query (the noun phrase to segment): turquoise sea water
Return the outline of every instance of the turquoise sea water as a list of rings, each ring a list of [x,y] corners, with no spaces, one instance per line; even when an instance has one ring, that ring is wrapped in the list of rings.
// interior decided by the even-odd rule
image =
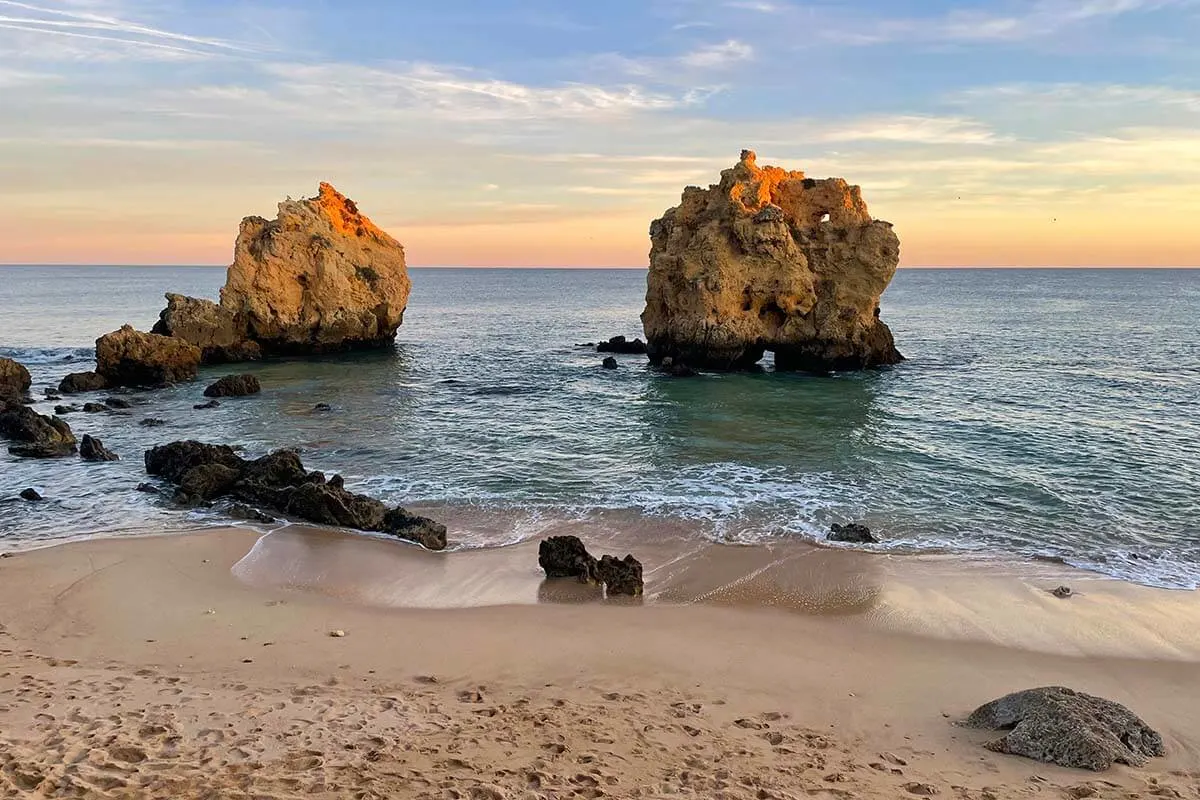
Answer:
[[[778,537],[821,538],[833,521],[864,520],[885,539],[884,550],[961,551],[1000,557],[1052,556],[1103,573],[1157,585],[1194,588],[1200,581],[1200,342],[1194,318],[1200,306],[1200,270],[902,270],[884,297],[883,312],[909,362],[887,371],[822,378],[773,373],[670,379],[649,370],[643,357],[622,356],[620,370],[602,370],[597,353],[575,345],[619,334],[638,335],[646,273],[635,270],[414,270],[414,292],[394,350],[346,357],[249,365],[266,387],[261,397],[226,402],[216,411],[194,411],[206,381],[229,369],[208,368],[199,383],[142,395],[131,416],[70,414],[75,433],[97,435],[124,459],[117,464],[20,460],[0,451],[0,499],[33,485],[49,498],[45,504],[0,502],[0,549],[137,528],[184,528],[208,517],[180,512],[133,488],[145,479],[140,454],[153,444],[181,438],[240,444],[252,453],[298,445],[309,468],[345,474],[351,487],[435,514],[490,521],[451,529],[453,547],[494,547],[540,534],[561,519],[623,519],[651,532],[659,520],[702,537],[750,544]],[[128,321],[148,330],[169,290],[214,298],[225,274],[218,268],[0,267],[0,352],[28,364],[38,394],[68,372],[89,368],[93,338]],[[141,428],[135,423],[145,415],[167,419],[166,428]],[[333,414],[312,414],[317,402],[332,404]]]

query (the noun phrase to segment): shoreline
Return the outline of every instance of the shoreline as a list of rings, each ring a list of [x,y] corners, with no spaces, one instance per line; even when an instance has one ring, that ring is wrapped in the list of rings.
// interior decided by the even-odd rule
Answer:
[[[1177,661],[1042,653],[879,629],[857,616],[658,602],[639,607],[559,603],[431,610],[363,606],[307,591],[249,585],[231,574],[259,538],[252,531],[228,530],[186,535],[102,540],[35,551],[0,560],[0,601],[3,617],[0,729],[8,747],[0,777],[18,790],[65,796],[282,797],[662,797],[793,797],[815,791],[841,797],[897,797],[925,791],[978,800],[1060,790],[1113,799],[1167,788],[1182,793],[1200,789],[1200,697],[1194,665]],[[1124,702],[1165,735],[1169,755],[1140,769],[1119,767],[1097,776],[991,753],[979,746],[989,735],[952,726],[977,705],[1016,689],[1059,683]]]

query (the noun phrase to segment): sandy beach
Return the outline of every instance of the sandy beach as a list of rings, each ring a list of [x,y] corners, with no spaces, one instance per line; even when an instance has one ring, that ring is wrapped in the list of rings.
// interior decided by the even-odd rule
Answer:
[[[1071,601],[1044,600],[1038,582],[972,568],[832,551],[782,554],[761,548],[691,553],[688,569],[650,553],[647,602],[630,607],[542,589],[523,549],[435,556],[387,542],[300,529],[270,535],[229,528],[187,535],[91,541],[14,555],[1,560],[0,727],[5,744],[0,783],[11,797],[286,797],[429,798],[696,797],[750,798],[951,796],[962,797],[1200,797],[1200,709],[1194,641],[1187,638],[1192,596],[1090,580]],[[952,725],[981,703],[1013,690],[1059,683],[1126,703],[1164,735],[1169,755],[1142,768],[1087,774],[991,753],[979,746],[989,735]],[[719,569],[752,576],[731,586]],[[747,571],[733,556],[770,562]],[[1103,653],[1105,641],[1131,652]],[[1034,647],[1016,647],[1022,629]],[[357,594],[343,591],[357,573]]]

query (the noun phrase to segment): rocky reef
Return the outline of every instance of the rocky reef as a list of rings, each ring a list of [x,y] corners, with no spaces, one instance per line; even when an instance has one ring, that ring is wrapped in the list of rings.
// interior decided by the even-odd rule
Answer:
[[[145,465],[148,473],[178,486],[174,499],[184,505],[201,504],[225,497],[271,509],[285,515],[319,524],[333,525],[383,533],[418,543],[432,550],[443,550],[447,543],[445,526],[432,520],[412,514],[400,507],[389,508],[379,500],[347,491],[339,475],[327,479],[322,473],[306,471],[298,455],[291,450],[279,450],[255,460],[242,459],[231,447],[190,441],[179,441],[153,448],[145,453]]]
[[[280,202],[275,220],[247,216],[242,223],[219,303],[172,294],[153,332],[182,339],[200,348],[205,363],[237,362],[274,354],[311,354],[382,346],[392,342],[401,323],[411,287],[402,245],[359,212],[356,204],[323,182],[316,197]]]
[[[707,188],[687,187],[679,204],[652,223],[650,261],[646,306],[642,319],[652,362],[659,364],[666,358],[691,367],[724,370],[749,369],[772,350],[777,369],[822,373],[895,364],[903,360],[886,325],[879,318],[879,298],[892,279],[899,262],[899,241],[890,223],[871,219],[859,188],[839,178],[811,179],[802,172],[757,166],[755,153],[743,150],[739,164],[722,172],[720,182]]]
[[[0,398],[17,398],[24,397],[29,391],[31,384],[31,377],[29,371],[21,364],[11,359],[5,358],[0,358]]]
[[[33,458],[55,458],[74,454],[77,449],[76,439],[68,424],[56,416],[50,417],[37,413],[17,399],[0,396],[0,437],[11,441],[9,452],[17,456]]]
[[[96,342],[97,373],[106,386],[137,386],[156,387],[195,379],[201,358],[200,349],[180,339],[137,331],[132,326],[126,325],[119,330],[100,337]]]

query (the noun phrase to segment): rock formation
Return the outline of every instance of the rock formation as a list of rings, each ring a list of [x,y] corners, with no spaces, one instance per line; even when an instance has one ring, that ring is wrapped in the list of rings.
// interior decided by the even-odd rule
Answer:
[[[598,560],[591,555],[577,536],[554,536],[543,540],[539,545],[539,564],[548,578],[574,578],[580,582],[604,584],[607,595],[641,596],[643,592],[643,572],[641,563],[630,554],[621,560],[607,554]]]
[[[201,356],[199,348],[180,339],[137,331],[129,324],[119,330],[100,337],[96,342],[97,373],[103,378],[108,386],[160,386],[195,379]]]
[[[899,242],[889,223],[871,220],[859,189],[838,178],[817,180],[775,167],[757,167],[755,153],[744,150],[739,164],[721,173],[721,182],[706,189],[687,187],[680,204],[652,223],[647,302],[642,318],[652,362],[659,363],[665,358],[693,367],[725,370],[751,368],[768,350],[774,352],[777,369],[819,373],[894,364],[902,360],[887,326],[878,317],[880,297],[898,268]]]
[[[1060,687],[1048,687],[1013,693],[983,706],[974,711],[963,724],[967,727],[1008,731],[1005,735],[984,745],[997,753],[1018,755],[1067,767],[1102,771],[1117,763],[1141,767],[1148,758],[1165,756],[1162,737],[1128,709],[1112,701]]]
[[[14,455],[35,458],[50,458],[71,455],[76,451],[76,439],[68,424],[57,417],[48,417],[37,413],[16,399],[0,397],[0,436],[13,442],[8,451]]]
[[[205,389],[204,395],[211,398],[226,397],[240,397],[259,393],[261,389],[260,383],[255,376],[247,374],[240,375],[228,375],[219,379]]]
[[[605,352],[623,354],[647,354],[647,344],[637,337],[631,341],[627,340],[625,336],[621,335],[612,337],[607,342],[600,342],[596,347],[597,352]]]
[[[75,394],[102,390],[108,388],[108,382],[104,377],[95,372],[68,373],[59,384],[59,391],[65,394]]]
[[[0,397],[20,398],[26,395],[32,383],[30,373],[22,364],[7,358],[0,358]]]
[[[262,354],[306,354],[382,346],[392,341],[402,320],[411,286],[402,245],[361,214],[354,203],[323,182],[316,198],[282,201],[275,221],[251,216],[243,220],[219,304],[171,294],[153,332],[183,339],[201,348],[206,363],[247,360]]]
[[[829,541],[846,543],[869,544],[879,543],[867,526],[857,523],[850,523],[845,525],[834,523],[827,537]]]
[[[82,460],[96,462],[105,462],[118,461],[120,457],[110,451],[105,447],[100,439],[84,434],[79,444],[79,453]]]
[[[229,446],[182,441],[153,448],[145,454],[146,472],[179,486],[174,499],[179,503],[194,505],[225,497],[276,510],[282,514],[316,523],[384,533],[421,544],[430,550],[443,550],[447,543],[445,526],[397,507],[389,509],[379,500],[346,491],[339,475],[328,480],[319,472],[307,472],[296,452],[281,450],[255,460],[244,460]]]

